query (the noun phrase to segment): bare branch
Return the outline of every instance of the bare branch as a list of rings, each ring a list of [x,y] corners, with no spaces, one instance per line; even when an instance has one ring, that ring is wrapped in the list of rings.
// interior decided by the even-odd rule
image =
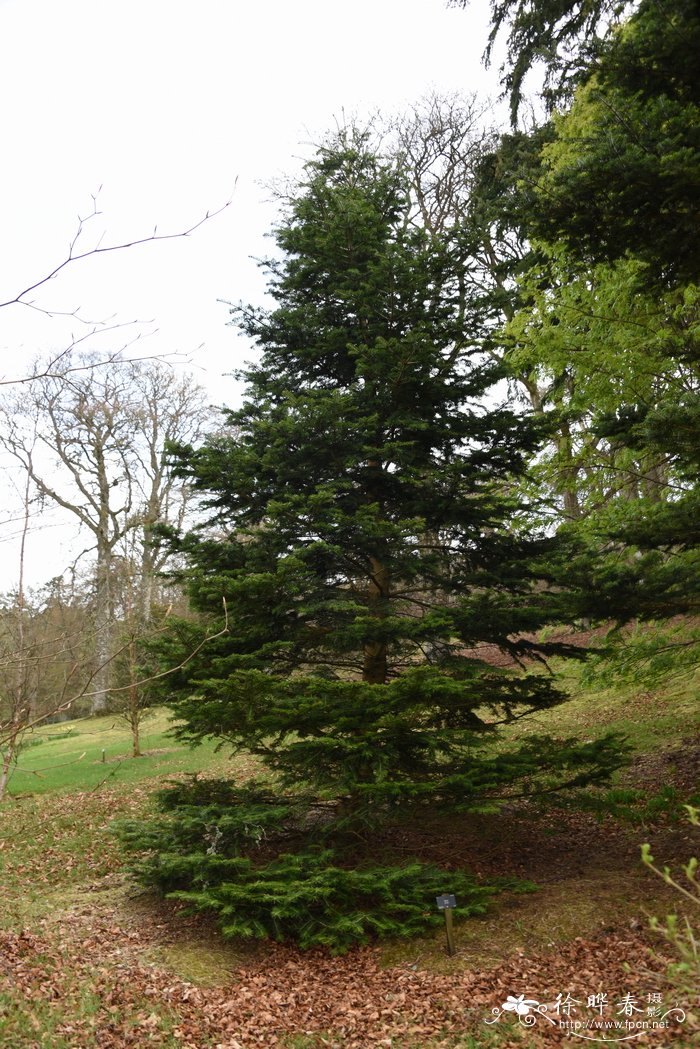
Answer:
[[[212,211],[207,211],[205,215],[185,230],[171,233],[157,233],[157,225],[151,234],[125,242],[104,246],[98,241],[97,245],[84,251],[77,251],[79,239],[83,234],[87,223],[98,215],[97,194],[93,196],[93,212],[86,216],[78,216],[78,227],[70,243],[67,256],[45,275],[4,301],[0,301],[0,309],[13,305],[22,305],[54,317],[56,311],[40,307],[33,301],[24,301],[27,295],[43,287],[69,267],[85,259],[109,253],[115,253],[149,243],[180,239],[188,237],[208,222],[223,213],[231,206],[233,197],[229,198],[224,204]],[[78,310],[62,314],[78,318]]]
[[[225,598],[221,598],[224,616],[224,624],[221,629],[204,637],[185,657],[180,663],[163,671],[141,678],[137,683],[139,687],[168,677],[185,668],[206,645],[229,632],[228,610]],[[43,723],[49,718],[65,712],[81,699],[89,698],[99,693],[89,690],[90,683],[102,667],[97,667],[84,686],[67,700],[63,701],[47,711],[23,724],[21,730],[23,734]],[[8,730],[8,725],[0,726],[0,747],[4,747],[13,737],[13,732]],[[162,634],[167,627],[166,625],[145,635],[149,639]],[[128,690],[132,685],[111,689],[110,692],[118,693]],[[126,645],[110,656],[110,662],[123,652],[127,646]]]

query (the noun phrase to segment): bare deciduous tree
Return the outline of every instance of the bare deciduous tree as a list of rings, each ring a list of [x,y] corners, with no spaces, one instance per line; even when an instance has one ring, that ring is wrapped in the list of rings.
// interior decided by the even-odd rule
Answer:
[[[31,492],[31,477],[27,470],[23,492],[23,518],[20,542],[18,585],[15,605],[9,626],[11,647],[15,649],[13,663],[6,675],[2,699],[8,726],[7,738],[0,768],[0,801],[4,796],[12,765],[15,760],[23,728],[31,714],[31,702],[25,634],[26,605],[25,598],[25,565],[26,543],[29,525]],[[27,448],[27,458],[31,465],[33,455],[33,444]]]
[[[93,556],[93,615],[96,675],[94,683],[93,713],[106,709],[113,644],[115,605],[112,576],[115,557],[124,542],[135,533],[139,536],[142,595],[141,599],[142,621],[148,623],[155,575],[160,566],[151,538],[154,524],[178,519],[186,508],[187,496],[166,465],[165,446],[169,440],[196,440],[209,416],[201,389],[188,376],[184,378],[160,362],[115,361],[109,364],[67,354],[64,373],[43,375],[22,389],[10,388],[0,403],[0,416],[3,422],[0,444],[16,458],[40,496],[71,514],[91,540],[84,552]]]

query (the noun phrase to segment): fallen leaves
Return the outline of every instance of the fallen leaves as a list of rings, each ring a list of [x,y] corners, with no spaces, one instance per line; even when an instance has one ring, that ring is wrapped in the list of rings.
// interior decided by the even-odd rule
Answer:
[[[524,993],[545,1002],[567,992],[580,1000],[600,989],[612,996],[654,990],[633,974],[642,967],[652,973],[664,965],[637,934],[607,936],[594,941],[581,938],[555,952],[515,958],[484,971],[463,971],[450,976],[407,968],[381,968],[377,951],[367,947],[337,959],[317,950],[303,954],[292,948],[272,944],[257,964],[239,969],[233,980],[223,987],[201,989],[141,960],[149,938],[100,920],[96,915],[82,915],[95,926],[88,950],[76,954],[69,924],[65,938],[22,932],[1,935],[0,1001],[11,992],[56,1013],[55,1037],[70,1037],[72,1045],[117,1049],[145,1045],[247,1049],[284,1045],[286,1036],[326,1036],[343,1049],[373,1049],[377,1046],[451,1046],[468,1031],[484,1031],[483,1022],[510,994]],[[563,1044],[566,1033],[548,1028],[531,1034],[531,1046]],[[88,992],[94,1012],[81,1016],[79,1001]],[[653,1045],[671,1045],[671,1038],[660,1032]],[[510,1017],[502,1026],[505,1036],[512,1025]],[[25,1049],[43,1044],[39,1039]]]
[[[160,945],[185,940],[195,928],[171,912],[152,914],[104,890],[119,890],[121,856],[106,828],[112,816],[142,811],[147,792],[135,790],[127,794],[48,796],[9,807],[3,833],[3,890],[9,903],[23,895],[35,897],[44,906],[20,927],[0,934],[0,1040],[1,1049],[140,1049],[149,1045],[166,1049],[323,1049],[428,1049],[456,1049],[471,1032],[475,1044],[486,1043],[484,1022],[509,996],[520,995],[550,1003],[560,994],[583,1000],[594,992],[646,994],[667,962],[650,950],[644,922],[632,928],[622,917],[594,935],[592,926],[567,943],[549,934],[550,949],[517,943],[509,941],[508,957],[483,966],[465,950],[444,972],[429,971],[423,958],[386,967],[379,951],[365,947],[340,958],[274,944],[258,949],[241,964],[226,965],[216,986],[199,986],[148,960]],[[437,827],[423,838],[417,828],[397,827],[394,845],[431,858],[434,852],[481,870],[532,875],[547,887],[571,891],[580,866],[606,865],[608,881],[637,863],[637,840],[577,814],[555,813],[543,818],[525,837],[514,832],[488,833],[474,822],[471,836],[462,828]],[[572,1043],[564,1031],[541,1027],[527,1034],[527,1049]],[[499,1049],[524,1048],[514,1015],[499,1021]],[[685,1046],[676,1029],[647,1038],[650,1047]],[[72,898],[53,909],[60,886],[75,886]],[[544,908],[545,891],[529,898],[529,907]],[[494,936],[503,935],[504,924],[495,916]],[[617,875],[608,868],[614,856],[620,868]],[[586,891],[597,892],[598,881],[590,880]],[[514,913],[523,918],[523,905],[516,901]]]

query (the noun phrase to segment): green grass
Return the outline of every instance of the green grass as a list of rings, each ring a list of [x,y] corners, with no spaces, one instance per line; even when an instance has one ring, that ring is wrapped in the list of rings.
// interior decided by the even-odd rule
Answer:
[[[215,742],[205,742],[194,749],[177,742],[170,734],[172,724],[166,711],[158,709],[143,723],[141,746],[144,756],[136,759],[132,758],[130,730],[115,714],[40,727],[26,736],[9,784],[10,794],[37,794],[61,791],[89,791],[97,789],[104,783],[114,786],[131,784],[158,778],[167,774],[207,772],[228,775],[241,767],[241,759],[232,760],[225,749],[215,753]]]
[[[110,1028],[124,1033],[132,1045],[156,1044],[161,1049],[182,1049],[182,1041],[174,1032],[178,1020],[171,1011],[148,998],[135,999],[126,1011],[119,1007],[110,1007],[103,996],[84,986],[65,971],[57,972],[54,959],[35,958],[34,963],[42,961],[42,984],[28,1001],[26,996],[0,991],[0,1048],[5,1049],[20,1049],[24,1046],[46,1046],[52,1049],[98,1049],[105,1044],[105,1030]]]
[[[169,735],[171,724],[167,711],[157,710],[145,723],[142,741],[145,757],[131,758],[129,726],[112,715],[44,726],[28,736],[9,784],[9,796],[0,810],[0,877],[3,889],[3,906],[0,916],[0,928],[15,928],[75,904],[79,889],[122,870],[125,859],[110,829],[115,818],[141,816],[153,809],[152,792],[173,776],[200,773],[246,778],[255,767],[247,756],[232,757],[223,750],[216,754],[213,742],[193,749],[178,743]]]
[[[170,733],[173,726],[167,711],[158,708],[144,722],[142,732],[143,758],[131,759],[129,728],[115,714],[40,727],[27,735],[9,786],[10,794],[36,794],[60,791],[92,791],[104,783],[112,786],[133,784],[173,774],[198,773],[229,775],[247,765],[244,757],[232,758],[225,748],[216,753],[215,742],[206,742],[192,749],[176,741]],[[581,687],[581,669],[576,663],[563,663],[554,668],[572,698],[559,706],[503,730],[503,744],[509,743],[509,737],[543,733],[588,738],[610,731],[625,733],[636,753],[671,748],[689,735],[700,732],[700,712],[697,701],[697,680],[648,693],[626,684],[594,691]],[[247,767],[252,770],[255,764],[248,758]]]
[[[120,870],[123,860],[110,829],[111,820],[120,816],[137,817],[145,811],[149,803],[148,793],[142,790],[120,791],[106,790],[97,794],[87,795],[77,792],[67,795],[57,793],[6,801],[3,808],[0,829],[0,877],[2,881],[3,906],[0,912],[0,929],[17,929],[65,909],[76,903],[76,892]]]
[[[552,666],[561,687],[569,693],[570,699],[558,706],[504,729],[504,739],[545,733],[560,737],[573,736],[589,739],[610,731],[623,733],[628,739],[635,754],[670,748],[680,743],[682,739],[700,733],[700,707],[697,700],[699,682],[697,673],[693,678],[651,691],[641,690],[628,682],[594,690],[581,684],[582,666],[573,662],[554,662]]]

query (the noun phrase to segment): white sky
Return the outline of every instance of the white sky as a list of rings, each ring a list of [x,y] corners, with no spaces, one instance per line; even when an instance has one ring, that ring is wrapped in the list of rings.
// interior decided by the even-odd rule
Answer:
[[[259,5],[227,0],[0,0],[0,86],[3,156],[0,202],[0,302],[9,299],[64,259],[79,216],[89,213],[97,189],[100,215],[87,225],[86,245],[115,243],[151,233],[182,230],[232,197],[232,206],[189,238],[145,246],[77,264],[36,294],[37,305],[94,319],[151,322],[100,336],[94,345],[109,353],[138,331],[144,335],[138,353],[184,353],[215,403],[233,403],[237,387],[224,373],[242,365],[250,350],[227,324],[227,307],[216,300],[261,301],[264,280],[251,258],[263,255],[274,210],[261,183],[291,170],[341,114],[394,113],[432,89],[496,96],[498,76],[480,65],[488,27],[488,0],[473,0],[467,11],[445,9],[446,0],[267,0]],[[0,309],[0,379],[22,375],[33,356],[59,350],[87,330],[74,321],[15,305]],[[75,542],[75,528],[61,526],[57,515],[44,513],[31,542],[29,582],[36,585],[63,570]],[[1,524],[11,510],[11,490],[0,488],[5,506],[0,513],[0,591],[15,585],[17,555],[11,527]]]

